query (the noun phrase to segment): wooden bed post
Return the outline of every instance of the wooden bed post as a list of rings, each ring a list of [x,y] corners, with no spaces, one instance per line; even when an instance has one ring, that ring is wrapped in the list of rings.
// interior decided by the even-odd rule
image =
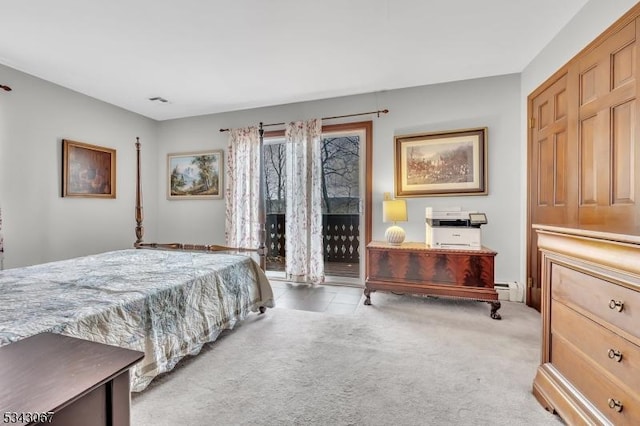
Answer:
[[[261,269],[266,272],[266,257],[267,253],[266,242],[266,207],[265,184],[265,176],[263,152],[264,133],[263,122],[259,122],[259,127],[259,180],[260,178],[259,185],[258,217],[259,223],[259,243],[258,252]]]
[[[136,144],[135,142],[137,157],[136,186],[136,195],[135,214],[136,226],[135,231],[137,239],[134,244],[134,247],[138,248],[142,242],[144,231],[142,224],[143,218],[142,196],[141,183],[141,170],[140,147],[139,137],[136,137]]]

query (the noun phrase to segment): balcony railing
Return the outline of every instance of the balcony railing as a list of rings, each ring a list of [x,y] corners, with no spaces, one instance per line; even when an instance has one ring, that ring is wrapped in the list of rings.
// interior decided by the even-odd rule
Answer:
[[[324,258],[326,263],[329,262],[355,264],[359,264],[360,254],[360,246],[359,235],[360,231],[358,214],[323,214],[323,236]],[[268,250],[268,258],[272,259],[285,258],[285,214],[266,214],[266,228],[267,232],[266,243]]]

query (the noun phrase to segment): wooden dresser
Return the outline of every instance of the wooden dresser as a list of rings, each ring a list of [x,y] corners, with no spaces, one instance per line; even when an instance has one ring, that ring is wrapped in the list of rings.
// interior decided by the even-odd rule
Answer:
[[[44,424],[64,426],[89,425],[126,426],[130,425],[130,391],[129,368],[143,358],[144,353],[51,333],[41,333],[0,348],[0,424]]]
[[[560,415],[567,424],[587,424],[640,425],[640,236],[610,233],[591,229],[534,225],[538,234],[538,246],[542,256],[542,346],[541,363],[533,383],[533,393],[545,408]]]
[[[423,294],[463,298],[489,302],[491,306],[491,318],[501,319],[497,311],[501,305],[498,299],[498,294],[494,287],[494,259],[497,253],[487,248],[476,250],[459,250],[431,248],[424,243],[404,243],[400,245],[392,245],[385,242],[374,241],[367,245],[368,267],[364,293],[366,306],[371,304],[370,293],[376,290],[415,294]]]

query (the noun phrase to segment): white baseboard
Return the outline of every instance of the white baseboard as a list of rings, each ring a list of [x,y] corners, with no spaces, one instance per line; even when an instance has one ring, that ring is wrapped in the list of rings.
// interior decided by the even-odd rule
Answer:
[[[502,300],[516,302],[524,302],[524,288],[521,283],[513,281],[514,282],[496,282],[494,286],[495,290],[497,291],[499,296],[499,300]]]

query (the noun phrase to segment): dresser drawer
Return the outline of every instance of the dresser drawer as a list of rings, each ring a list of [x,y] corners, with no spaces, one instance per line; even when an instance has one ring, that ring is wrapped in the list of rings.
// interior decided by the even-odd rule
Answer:
[[[561,337],[565,339],[621,382],[632,390],[640,390],[640,347],[639,347],[564,305],[554,301],[551,307],[551,331],[553,335]]]
[[[581,355],[579,351],[560,336],[552,334],[551,338],[552,344],[552,363],[560,373],[606,417],[615,425],[640,425],[640,401],[624,388],[618,386],[610,380],[598,366]],[[622,410],[619,412],[609,406],[609,399],[622,403]]]
[[[575,270],[553,263],[551,271],[551,295],[553,299],[561,302],[571,307],[578,307],[595,316],[593,319],[597,321],[603,320],[617,327],[635,337],[639,336],[638,324],[640,324],[640,296],[639,292]],[[621,309],[613,304],[617,302],[622,303]]]

